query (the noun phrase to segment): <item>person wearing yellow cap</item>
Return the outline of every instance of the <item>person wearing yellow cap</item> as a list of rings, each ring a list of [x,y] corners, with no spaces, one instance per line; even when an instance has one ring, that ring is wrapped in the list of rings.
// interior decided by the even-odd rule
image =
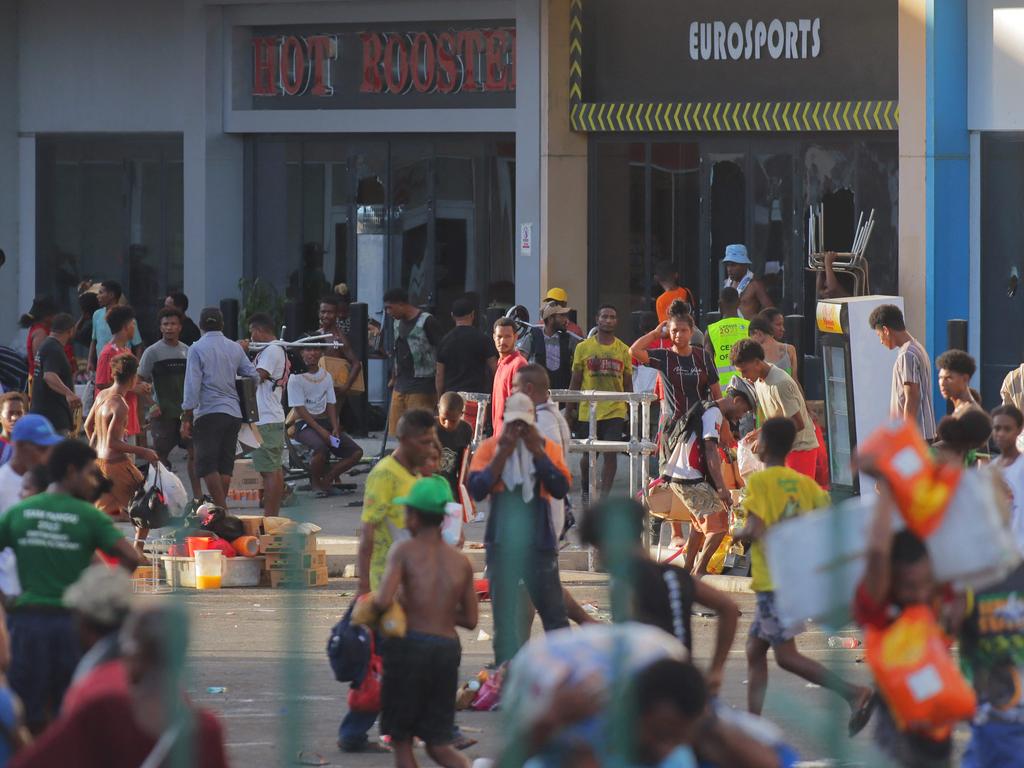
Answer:
[[[457,689],[461,649],[456,627],[475,629],[479,617],[472,566],[466,556],[445,542],[440,532],[447,505],[453,502],[450,486],[444,476],[436,475],[417,480],[406,495],[393,500],[405,506],[405,525],[412,537],[393,547],[374,605],[382,613],[394,604],[400,587],[407,626],[403,637],[388,637],[383,644],[383,667],[381,732],[389,734],[397,765],[415,765],[412,740],[418,736],[425,744],[428,755],[441,766],[469,766],[469,761],[454,747],[455,703],[453,691]]]
[[[549,304],[554,304],[568,309],[568,294],[563,288],[553,287],[547,293],[541,303],[541,312]],[[566,330],[581,339],[586,337],[586,335],[579,325],[567,318],[566,323]]]

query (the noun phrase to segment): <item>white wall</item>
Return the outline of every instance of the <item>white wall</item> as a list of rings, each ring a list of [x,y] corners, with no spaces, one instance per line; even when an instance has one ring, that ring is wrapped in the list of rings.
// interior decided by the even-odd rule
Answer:
[[[18,10],[16,4],[0,2],[0,249],[6,253],[6,263],[0,270],[0,344],[6,345],[13,334],[20,304],[18,293],[19,260],[19,242],[18,203],[19,183],[17,111],[9,107],[17,104],[17,20]]]
[[[185,80],[183,73],[183,6],[180,0],[22,0],[17,3],[18,21],[17,25],[19,128],[21,132],[180,132],[184,126]]]
[[[1001,0],[968,0],[968,126],[970,130],[1024,130],[1024,99],[1020,99],[1021,85],[1024,80],[1024,3]]]

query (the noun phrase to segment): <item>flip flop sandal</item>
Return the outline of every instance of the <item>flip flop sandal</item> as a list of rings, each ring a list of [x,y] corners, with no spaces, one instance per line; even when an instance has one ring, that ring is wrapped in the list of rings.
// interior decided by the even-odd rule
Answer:
[[[321,754],[314,752],[299,751],[295,759],[295,764],[306,766],[325,766],[330,764]]]
[[[848,735],[852,738],[861,732],[867,725],[878,703],[878,692],[873,692],[865,701],[851,716],[848,722]]]
[[[452,742],[452,746],[458,751],[463,751],[477,744],[477,740],[463,734],[461,737]]]

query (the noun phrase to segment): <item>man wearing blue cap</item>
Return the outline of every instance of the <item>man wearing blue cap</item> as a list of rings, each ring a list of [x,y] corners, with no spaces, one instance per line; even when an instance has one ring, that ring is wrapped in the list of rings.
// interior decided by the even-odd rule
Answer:
[[[764,309],[775,305],[769,296],[762,281],[756,277],[751,269],[752,263],[748,255],[746,246],[742,244],[731,244],[726,247],[723,261],[727,275],[724,286],[734,288],[740,295],[739,315],[745,319],[751,319]]]

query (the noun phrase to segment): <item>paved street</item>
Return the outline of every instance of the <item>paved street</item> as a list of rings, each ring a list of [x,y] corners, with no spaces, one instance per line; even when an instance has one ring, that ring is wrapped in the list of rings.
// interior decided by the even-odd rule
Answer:
[[[335,682],[325,656],[327,634],[356,592],[355,579],[332,578],[328,587],[292,593],[280,590],[240,589],[201,593],[185,590],[168,599],[182,599],[193,617],[188,687],[195,700],[223,716],[232,765],[257,767],[296,764],[285,756],[282,744],[289,714],[301,723],[294,749],[319,754],[332,765],[389,766],[393,761],[389,755],[341,755],[336,746],[337,728],[345,709],[347,686]],[[867,753],[871,738],[865,734],[850,742],[845,735],[846,708],[837,698],[773,666],[765,714],[782,726],[807,761],[840,756],[839,748],[861,750],[848,758],[855,765],[881,765],[881,761]],[[282,511],[286,516],[314,521],[323,528],[321,539],[330,552],[346,552],[332,557],[332,563],[353,562],[361,508],[349,504],[360,500],[365,473],[344,479],[357,484],[358,491],[326,500],[314,500],[308,492],[298,492],[293,505]],[[726,704],[743,708],[746,701],[744,640],[755,607],[752,593],[733,594],[743,612],[722,695]],[[861,650],[828,650],[826,633],[814,629],[801,637],[801,648],[815,659],[828,661],[841,675],[864,683],[869,678]],[[457,718],[464,731],[481,742],[468,753],[473,757],[494,756],[501,740],[501,713],[462,712]],[[463,653],[462,678],[469,679],[492,659],[490,640],[478,641],[479,632],[492,633],[491,603],[482,603],[480,629],[462,633]],[[562,577],[579,602],[593,604],[604,618],[608,610],[607,582],[604,575],[567,570]],[[715,619],[694,616],[695,656],[698,664],[707,664],[714,639]],[[479,541],[484,526],[468,526],[467,539]],[[379,439],[363,442],[369,456],[379,449]],[[226,688],[223,693],[208,693],[208,688]]]

